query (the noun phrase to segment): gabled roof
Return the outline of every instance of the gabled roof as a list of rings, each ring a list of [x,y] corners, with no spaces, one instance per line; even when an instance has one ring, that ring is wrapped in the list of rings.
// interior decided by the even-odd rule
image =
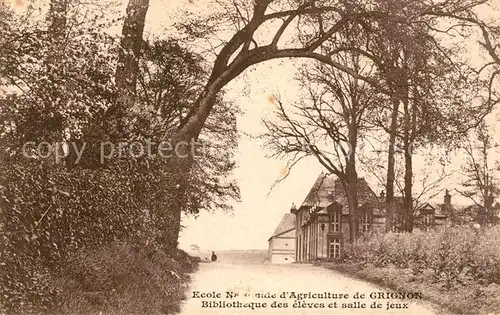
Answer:
[[[296,216],[294,214],[290,213],[285,213],[277,227],[274,232],[270,238],[271,239],[272,238],[280,235],[291,230],[295,229],[295,220]]]
[[[447,217],[447,214],[445,213],[444,204],[436,203],[426,203],[417,208],[416,211],[415,215],[418,216],[422,214],[427,211],[431,211],[435,217]]]
[[[334,188],[335,184],[335,180],[334,176],[328,176],[327,174],[321,173],[316,180],[308,194],[300,207],[311,207],[317,205],[320,207],[325,207],[334,201],[332,192]]]
[[[306,197],[300,208],[317,206],[323,208],[335,202],[340,203],[343,207],[343,213],[346,214],[348,213],[346,193],[340,180],[334,175],[328,175],[323,173],[318,176],[316,181]],[[380,202],[378,197],[369,186],[364,178],[358,178],[358,199],[359,205],[369,204],[374,207],[377,208]]]

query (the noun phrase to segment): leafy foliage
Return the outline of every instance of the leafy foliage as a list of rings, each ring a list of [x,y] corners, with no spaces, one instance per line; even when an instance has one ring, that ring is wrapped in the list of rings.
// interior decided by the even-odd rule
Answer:
[[[202,84],[207,78],[204,60],[201,56],[188,50],[172,39],[160,39],[146,42],[143,48],[143,57],[141,61],[139,78],[138,97],[135,104],[137,115],[133,118],[137,137],[158,142],[170,138],[185,121],[196,106],[197,97],[203,88]],[[230,211],[231,207],[229,201],[239,199],[239,190],[234,179],[228,178],[235,167],[234,158],[234,153],[237,147],[238,134],[236,127],[236,116],[240,111],[238,105],[224,99],[224,94],[220,93],[216,100],[216,104],[197,141],[198,153],[192,158],[194,159],[186,189],[187,198],[183,210],[189,213],[197,213],[202,209],[213,211],[220,209]]]
[[[2,224],[4,251],[2,255],[5,270],[2,289],[2,297],[7,299],[4,303],[8,309],[17,309],[20,296],[25,298],[43,291],[38,289],[37,277],[28,277],[32,273],[44,268],[55,268],[82,249],[98,248],[117,240],[127,241],[131,244],[147,244],[154,232],[153,213],[149,216],[150,209],[156,206],[151,194],[157,190],[155,176],[145,171],[148,166],[139,164],[126,167],[130,171],[128,175],[114,169],[92,170],[75,170],[70,173],[38,162],[22,164],[1,165],[1,207],[4,213]]]
[[[178,263],[183,260],[168,245],[177,244],[177,236],[169,232],[178,228],[175,211],[168,207],[174,194],[169,185],[172,172],[164,158],[151,156],[119,158],[115,156],[103,165],[99,158],[99,142],[108,140],[110,128],[105,112],[119,96],[113,80],[118,48],[117,41],[101,31],[112,24],[101,15],[86,14],[76,0],[69,2],[65,37],[51,35],[50,24],[41,17],[36,9],[30,7],[25,16],[16,15],[0,4],[1,27],[0,46],[0,87],[6,92],[0,95],[0,206],[2,210],[1,234],[4,245],[1,258],[2,277],[1,306],[9,313],[36,313],[49,311],[57,304],[61,289],[54,282],[57,277],[73,277],[72,272],[84,272],[71,282],[78,287],[88,281],[96,286],[113,285],[112,277],[126,277],[131,270],[111,264],[114,253],[130,257],[138,271],[144,259],[128,253],[138,247],[146,247],[174,264],[171,269],[183,273]],[[175,42],[167,39],[148,42],[145,48],[139,97],[127,118],[131,131],[129,140],[138,142],[167,140],[172,134],[192,107],[204,77],[203,60]],[[218,146],[219,150],[200,156],[187,179],[186,200],[181,210],[196,214],[201,210],[229,210],[227,200],[238,197],[239,191],[233,180],[225,180],[235,166],[231,159],[236,144],[236,106],[218,98],[219,107],[203,135],[206,146]],[[78,165],[71,154],[62,165],[52,159],[28,158],[22,154],[22,146],[29,141],[39,142],[68,141],[87,145],[82,159]],[[177,291],[175,276],[167,276],[156,285],[173,284],[172,290]],[[159,92],[158,108],[148,106],[149,96]],[[166,267],[158,257],[146,269]],[[80,264],[74,262],[75,257],[87,256]],[[95,271],[101,282],[92,280],[91,273]],[[127,244],[118,249],[109,244]],[[73,260],[72,269],[64,265]],[[136,280],[146,282],[142,274]],[[162,295],[156,301],[169,300]],[[97,264],[102,273],[92,269]]]
[[[498,249],[500,238],[500,230],[498,226],[476,230],[468,227],[458,226],[454,227],[448,226],[443,229],[431,232],[424,232],[375,234],[363,236],[353,244],[346,247],[346,261],[356,263],[369,264],[379,267],[393,265],[399,268],[409,269],[415,275],[427,275],[432,281],[436,281],[446,288],[455,288],[460,285],[467,285],[471,283],[489,284],[493,283],[500,284],[500,253]]]

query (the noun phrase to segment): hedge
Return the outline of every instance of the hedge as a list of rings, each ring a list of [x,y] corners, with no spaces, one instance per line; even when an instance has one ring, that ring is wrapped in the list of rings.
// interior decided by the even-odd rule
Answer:
[[[159,166],[149,162],[127,161],[105,169],[74,169],[69,171],[58,165],[50,165],[42,160],[0,164],[0,205],[2,213],[1,229],[3,245],[0,259],[1,263],[2,285],[0,292],[1,308],[8,312],[37,313],[49,308],[54,304],[55,293],[50,284],[50,276],[62,268],[65,262],[77,252],[96,249],[118,241],[137,245],[151,243],[162,228],[168,229],[168,222],[163,204],[165,191],[159,185],[161,175]]]

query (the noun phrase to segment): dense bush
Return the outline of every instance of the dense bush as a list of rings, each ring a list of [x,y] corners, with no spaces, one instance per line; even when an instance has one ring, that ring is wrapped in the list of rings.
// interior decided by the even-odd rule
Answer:
[[[382,267],[393,265],[397,267],[410,269],[415,276],[427,272],[434,281],[449,289],[457,285],[475,282],[485,284],[495,283],[500,285],[500,226],[475,230],[469,227],[461,226],[447,226],[432,232],[394,233],[365,235],[351,245],[347,245],[345,258],[346,262],[366,264]]]
[[[153,243],[161,220],[168,220],[165,207],[158,195],[161,191],[159,187],[159,173],[151,163],[146,165],[139,162],[125,164],[97,170],[76,169],[67,171],[59,166],[37,161],[15,163],[0,163],[0,206],[2,210],[1,230],[3,247],[1,253],[2,285],[0,291],[2,309],[8,312],[25,313],[40,312],[54,305],[54,290],[51,286],[48,279],[78,252],[94,250],[118,241],[138,246]]]

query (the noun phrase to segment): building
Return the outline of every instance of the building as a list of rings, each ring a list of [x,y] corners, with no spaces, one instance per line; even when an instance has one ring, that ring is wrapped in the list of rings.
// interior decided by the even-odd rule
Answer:
[[[291,213],[286,213],[275,230],[273,234],[268,241],[269,245],[268,254],[268,262],[276,264],[280,264],[291,263],[295,261],[295,240],[296,236],[295,233],[296,229],[295,225],[295,215]]]
[[[489,211],[483,206],[478,204],[471,204],[473,205],[464,206],[457,209],[453,209],[453,211],[449,213],[450,219],[454,224],[467,225],[475,227],[476,226],[486,226],[498,224],[500,223],[500,204],[493,205]]]
[[[303,202],[298,208],[292,205],[291,213],[295,215],[295,249],[295,261],[301,261],[320,259],[334,259],[342,257],[344,244],[349,241],[348,205],[345,191],[340,180],[331,175],[321,174],[316,181]],[[386,215],[385,208],[385,198],[382,194],[377,196],[369,186],[365,179],[361,178],[358,181],[358,202],[357,225],[358,233],[377,232],[385,232]],[[415,215],[415,227],[427,230],[435,226],[444,224],[446,220],[445,209],[451,205],[451,196],[446,192],[444,205],[437,205],[425,204],[418,208]],[[401,204],[401,197],[396,198],[396,204]]]
[[[448,218],[448,214],[450,214],[452,209],[451,200],[451,196],[448,190],[446,190],[444,198],[444,203],[440,204],[436,204],[426,203],[416,209],[414,216],[414,229],[418,229],[424,231],[429,231],[439,226],[443,225],[447,222]]]

